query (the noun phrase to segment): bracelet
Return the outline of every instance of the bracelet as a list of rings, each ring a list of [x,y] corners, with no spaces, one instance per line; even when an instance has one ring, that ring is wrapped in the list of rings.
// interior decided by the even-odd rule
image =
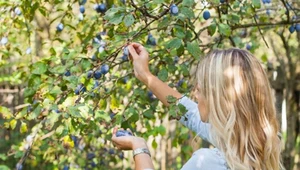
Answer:
[[[150,151],[146,148],[138,148],[134,150],[133,151],[133,157],[134,157],[139,154],[144,153],[148,154],[151,158],[151,156]]]

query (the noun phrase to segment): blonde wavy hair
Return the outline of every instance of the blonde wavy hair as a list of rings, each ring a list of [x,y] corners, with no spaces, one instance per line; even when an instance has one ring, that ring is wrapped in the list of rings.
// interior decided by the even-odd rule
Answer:
[[[227,50],[215,50],[208,54],[198,65],[196,73],[196,79],[200,92],[207,100],[209,115],[208,120],[212,127],[211,131],[212,139],[217,148],[221,150],[224,154],[228,165],[232,170],[236,169],[241,170],[247,169],[256,170],[276,170],[283,169],[280,158],[281,148],[280,140],[278,136],[279,127],[276,115],[275,105],[270,86],[267,76],[259,61],[253,55],[246,51],[240,49],[232,48]]]

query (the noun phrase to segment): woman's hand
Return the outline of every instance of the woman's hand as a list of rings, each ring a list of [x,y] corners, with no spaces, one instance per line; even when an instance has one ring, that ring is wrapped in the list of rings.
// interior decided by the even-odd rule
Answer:
[[[136,43],[132,43],[128,45],[128,49],[130,54],[130,58],[133,60],[134,70],[135,76],[141,81],[147,85],[148,81],[148,77],[152,75],[149,70],[148,61],[149,63],[149,55],[145,48],[140,44]]]
[[[116,132],[119,130],[116,128],[114,128],[113,131],[112,141],[115,146],[120,150],[135,150],[137,148],[147,148],[147,145],[144,139],[139,137],[133,136],[124,136],[116,137]],[[129,131],[131,132],[128,128],[127,131]]]

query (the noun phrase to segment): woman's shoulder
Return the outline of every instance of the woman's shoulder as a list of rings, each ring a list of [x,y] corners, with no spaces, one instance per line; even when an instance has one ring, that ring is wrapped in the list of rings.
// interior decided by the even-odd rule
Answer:
[[[226,170],[228,169],[225,158],[222,152],[216,148],[211,149],[209,148],[202,148],[194,152],[192,156],[187,163],[183,166],[182,170],[195,169],[208,170],[212,169],[219,170]]]

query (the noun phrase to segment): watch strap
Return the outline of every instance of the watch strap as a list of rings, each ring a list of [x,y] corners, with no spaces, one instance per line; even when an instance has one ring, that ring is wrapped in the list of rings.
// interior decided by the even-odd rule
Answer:
[[[139,154],[144,153],[148,154],[151,158],[151,156],[150,151],[146,148],[138,148],[134,150],[133,151],[133,157],[134,157]]]

